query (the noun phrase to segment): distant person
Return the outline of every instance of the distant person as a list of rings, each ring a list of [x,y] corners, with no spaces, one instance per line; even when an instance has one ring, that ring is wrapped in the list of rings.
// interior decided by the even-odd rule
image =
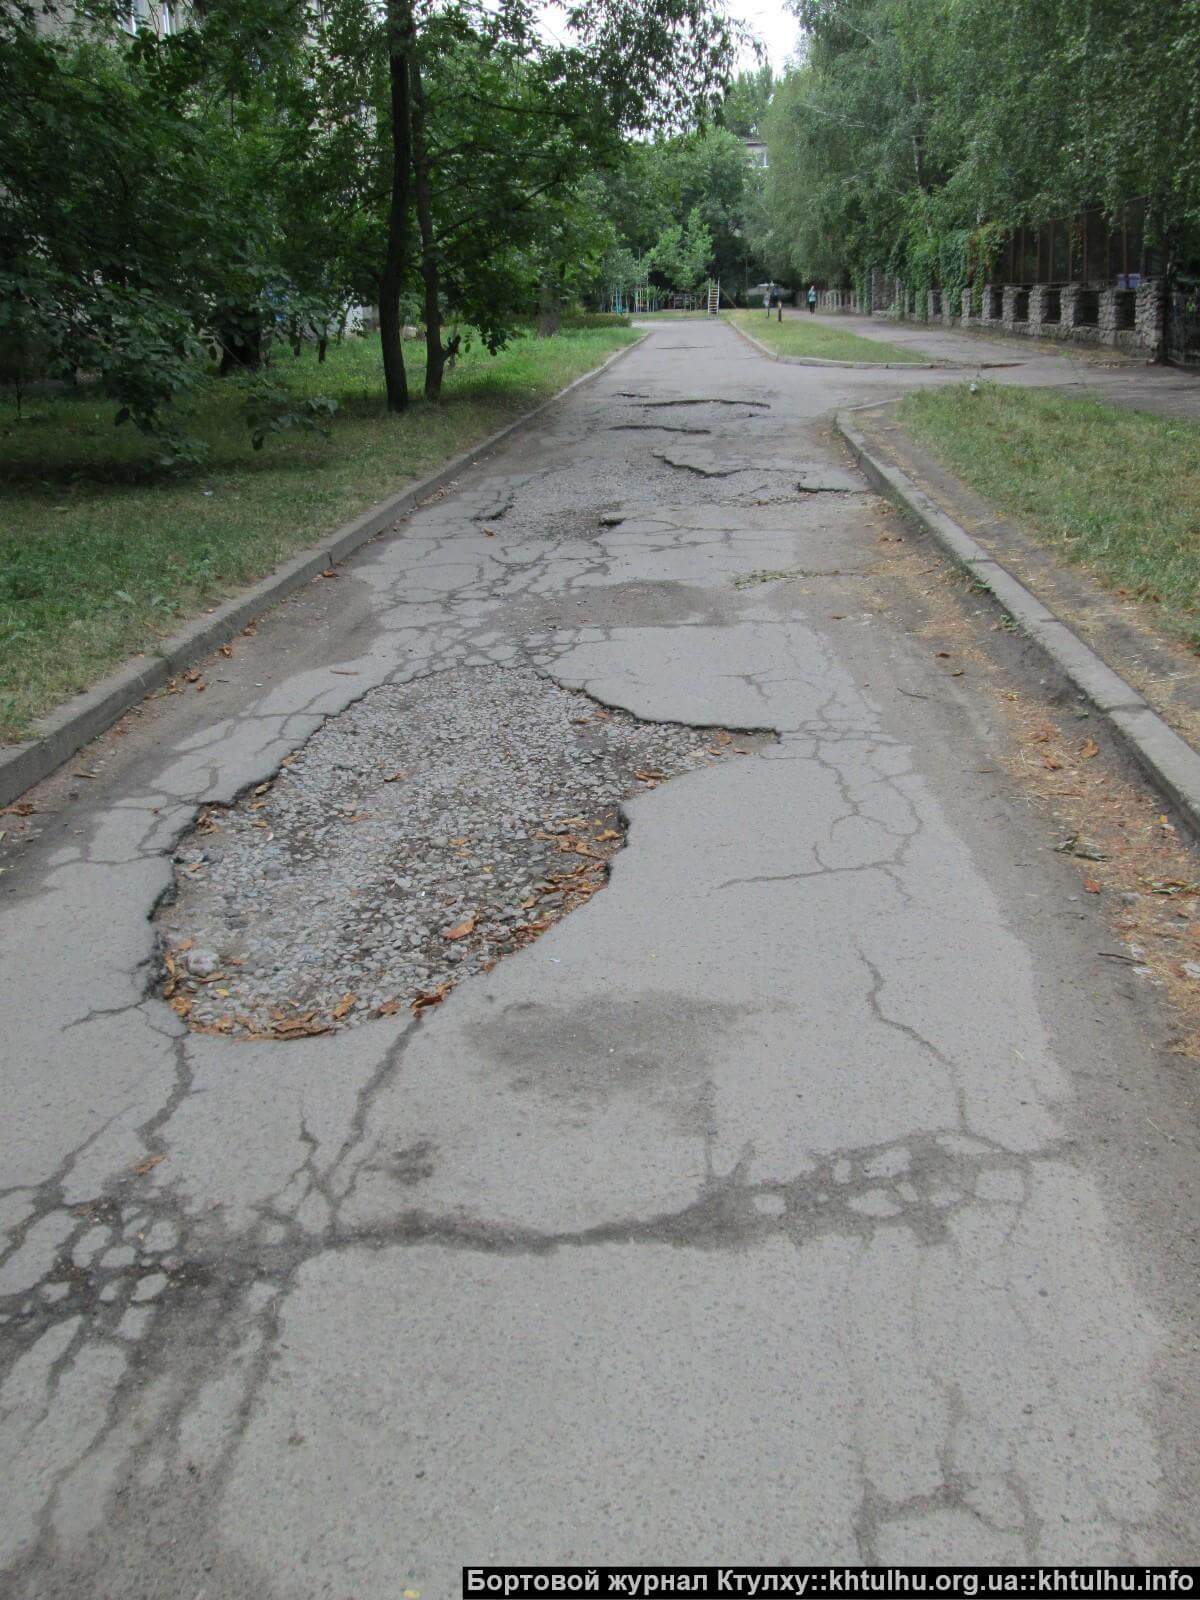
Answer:
[[[763,292],[763,305],[765,313],[769,318],[772,300],[772,288],[768,285]]]
[[[807,294],[807,303],[810,314],[815,314],[818,296],[815,284],[810,284]]]

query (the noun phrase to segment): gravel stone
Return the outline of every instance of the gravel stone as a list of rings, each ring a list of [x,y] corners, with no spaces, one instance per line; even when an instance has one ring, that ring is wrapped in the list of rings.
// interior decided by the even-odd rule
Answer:
[[[177,851],[176,895],[157,914],[165,951],[182,951],[164,973],[163,996],[198,1030],[248,1037],[305,1037],[392,1014],[519,949],[605,884],[609,859],[625,842],[619,802],[661,781],[757,748],[769,737],[644,722],[556,685],[532,669],[487,667],[449,670],[407,685],[379,687],[322,726],[265,787],[261,784],[231,807],[210,807],[197,821],[206,866],[195,872],[190,839]]]

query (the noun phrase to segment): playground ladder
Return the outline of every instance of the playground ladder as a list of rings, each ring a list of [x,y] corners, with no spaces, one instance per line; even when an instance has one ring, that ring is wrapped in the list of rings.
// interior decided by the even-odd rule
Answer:
[[[712,316],[717,316],[719,311],[720,297],[720,291],[719,280],[709,279],[707,290],[707,315]]]

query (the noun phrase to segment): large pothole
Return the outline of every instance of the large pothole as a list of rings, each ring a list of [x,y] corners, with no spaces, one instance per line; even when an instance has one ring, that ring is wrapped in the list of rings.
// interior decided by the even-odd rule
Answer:
[[[624,841],[619,801],[671,777],[750,750],[770,736],[644,722],[557,686],[531,669],[478,668],[449,671],[409,685],[380,687],[325,724],[277,773],[231,806],[206,809],[175,854],[176,892],[156,913],[162,937],[164,996],[194,1029],[245,1038],[300,1038],[438,1002],[456,981],[528,943],[604,885],[611,857]]]

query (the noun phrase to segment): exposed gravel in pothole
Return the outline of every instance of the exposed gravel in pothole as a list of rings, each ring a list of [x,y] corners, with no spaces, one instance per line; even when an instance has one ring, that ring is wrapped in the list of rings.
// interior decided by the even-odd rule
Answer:
[[[176,893],[157,913],[163,948],[163,994],[193,1028],[240,1037],[299,1038],[437,1002],[454,982],[526,944],[604,885],[610,858],[623,843],[619,801],[675,775],[754,749],[770,737],[641,722],[553,684],[531,669],[457,669],[404,686],[382,686],[327,723],[266,782],[231,806],[208,808],[175,853]]]

